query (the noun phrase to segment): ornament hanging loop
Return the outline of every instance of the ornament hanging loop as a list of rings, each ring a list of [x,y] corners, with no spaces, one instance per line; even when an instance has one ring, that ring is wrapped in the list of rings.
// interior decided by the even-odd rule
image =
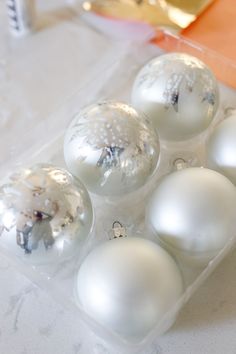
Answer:
[[[112,239],[120,238],[123,237],[127,237],[126,230],[124,226],[118,221],[114,221],[112,225],[112,234],[113,234],[111,238]]]
[[[179,156],[175,156],[171,158],[170,162],[170,166],[171,172],[179,171],[187,168],[194,167],[202,167],[202,163],[199,157],[193,153],[187,153],[189,154],[183,153],[178,153]]]
[[[173,162],[173,166],[176,171],[178,171],[184,169],[188,167],[188,163],[185,159],[181,158],[176,158]]]
[[[228,106],[230,107],[226,107],[224,110],[224,114],[225,118],[226,119],[232,115],[236,113],[236,111],[235,107]]]

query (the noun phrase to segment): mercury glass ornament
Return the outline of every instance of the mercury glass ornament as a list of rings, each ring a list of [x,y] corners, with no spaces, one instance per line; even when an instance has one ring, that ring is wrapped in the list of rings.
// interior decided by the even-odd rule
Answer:
[[[2,185],[0,189],[0,220],[1,234],[0,241],[13,253],[18,256],[23,255],[33,263],[40,263],[57,262],[69,258],[79,250],[82,242],[86,239],[91,229],[93,221],[93,212],[91,202],[88,194],[82,183],[72,177],[66,170],[47,164],[40,164],[24,169],[10,177],[9,183]]]
[[[213,74],[210,70],[203,62],[196,58],[187,54],[181,53],[170,53],[155,58],[146,64],[139,72],[135,80],[132,91],[132,102],[135,107],[143,111],[153,123],[161,139],[171,141],[179,141],[189,139],[199,134],[208,128],[214,117],[219,105],[219,95],[217,82]]]
[[[125,103],[109,101],[99,103],[90,105],[78,113],[72,121],[66,132],[64,144],[64,154],[66,163],[69,170],[74,176],[79,177],[86,186],[92,193],[109,196],[122,195],[134,191],[145,184],[155,169],[157,165],[159,157],[159,139],[153,128],[144,115]]]
[[[220,123],[214,130],[207,143],[206,155],[207,165],[208,167],[218,171],[227,177],[236,185],[236,114],[234,113],[233,115],[227,118]]]
[[[115,239],[105,242],[96,248],[86,257],[79,270],[76,286],[78,301],[87,313],[100,324],[128,339],[141,339],[148,334],[163,316],[177,301],[180,297],[183,291],[183,284],[181,274],[175,262],[169,254],[158,245],[149,240],[135,237],[127,237]]]
[[[210,261],[226,244],[235,235],[236,217],[235,219],[236,205],[236,188],[226,177],[215,171],[203,168],[187,168],[171,174],[163,179],[153,194],[146,211],[146,221],[161,242],[172,251],[183,256],[186,260],[191,262],[196,265],[201,265]]]

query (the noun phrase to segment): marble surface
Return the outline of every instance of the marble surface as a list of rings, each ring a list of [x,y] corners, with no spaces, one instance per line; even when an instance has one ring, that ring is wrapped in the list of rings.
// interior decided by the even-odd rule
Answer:
[[[0,354],[43,354],[47,353],[54,354],[114,354],[105,350],[91,335],[80,320],[65,310],[44,292],[33,284],[9,265],[5,259],[0,258],[0,279],[1,283],[0,300]],[[170,331],[156,341],[153,345],[153,354],[236,354],[236,338],[235,334],[236,326],[236,279],[235,275],[236,269],[236,251],[234,251],[216,270],[208,280],[196,293],[182,311],[176,323]],[[147,354],[144,350],[142,354]]]
[[[106,349],[75,315],[64,309],[44,291],[35,285],[14,267],[0,254],[0,342],[0,354],[123,354]],[[170,331],[153,343],[151,354],[236,354],[236,279],[235,275],[236,269],[236,251],[232,252],[216,270],[192,298],[182,311],[176,323]],[[39,114],[43,115],[54,109],[57,102],[66,92],[61,90],[47,97],[42,109],[42,101],[32,100],[32,111],[37,112],[36,121]],[[71,71],[67,72],[67,79],[70,78],[69,83],[73,81],[72,70],[76,65],[78,57],[75,51],[71,64]],[[0,25],[6,23],[2,11],[4,2],[0,0]],[[66,86],[65,91],[72,90],[72,86]],[[11,126],[15,126],[16,120],[12,119]],[[105,48],[102,41],[99,48]],[[3,128],[9,129],[9,125],[5,124]],[[148,354],[144,349],[140,354]],[[2,63],[0,59],[0,75]],[[57,4],[65,2],[58,0]],[[50,2],[43,1],[46,5]],[[61,85],[58,80],[57,86]],[[0,44],[0,55],[2,48]],[[43,61],[43,56],[39,59]],[[72,32],[76,31],[75,27]]]

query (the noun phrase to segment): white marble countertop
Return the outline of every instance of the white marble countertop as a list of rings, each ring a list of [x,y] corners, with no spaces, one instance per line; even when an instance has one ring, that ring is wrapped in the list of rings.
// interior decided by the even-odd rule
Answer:
[[[1,256],[0,261],[0,349],[0,354],[114,354],[107,351],[96,342],[81,322],[64,309],[42,290],[8,264],[7,260]],[[184,308],[173,328],[166,334],[157,340],[153,347],[153,354],[236,354],[236,266],[236,251],[234,251],[217,269],[208,280],[198,291]],[[53,96],[55,100],[45,102],[44,113],[55,108],[56,101],[65,95],[65,91],[58,91]],[[70,82],[75,80],[71,74],[77,59],[75,51],[71,64],[71,71],[67,72]],[[32,100],[32,111],[36,111],[38,102]],[[4,16],[1,12],[0,23],[2,19],[5,27]],[[3,8],[3,1],[0,1],[0,10]],[[76,81],[81,77],[77,72]],[[67,91],[74,87],[67,86]],[[11,125],[17,124],[12,119]],[[104,45],[101,43],[100,48]],[[146,354],[145,350],[142,354]]]
[[[36,287],[28,280],[7,264],[6,260],[0,259],[0,279],[1,283],[0,300],[0,354],[7,354],[102,354],[113,354],[106,351],[97,343],[91,341],[91,337],[86,335],[86,330],[80,321],[75,319],[71,314],[64,310],[43,291]],[[153,354],[236,354],[236,338],[235,334],[236,326],[236,279],[235,275],[236,269],[236,251],[234,251],[216,270],[208,280],[197,292],[182,311],[176,323],[168,333],[161,337],[153,347]]]

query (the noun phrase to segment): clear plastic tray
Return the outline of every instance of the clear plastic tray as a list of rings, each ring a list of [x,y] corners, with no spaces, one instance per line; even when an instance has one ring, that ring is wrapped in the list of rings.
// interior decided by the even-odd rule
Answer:
[[[179,143],[161,143],[161,159],[158,169],[148,183],[138,191],[122,198],[101,198],[91,195],[95,211],[95,227],[85,243],[81,247],[80,252],[73,259],[53,265],[32,265],[23,257],[16,257],[4,243],[0,243],[1,250],[18,269],[28,275],[31,280],[45,289],[58,301],[82,318],[94,332],[97,340],[102,342],[109,352],[126,353],[152,353],[152,342],[173,324],[180,309],[188,300],[194,292],[232,248],[235,243],[234,234],[227,245],[222,250],[205,268],[186,267],[177,256],[177,261],[183,273],[185,288],[184,294],[149,334],[139,342],[130,342],[122,338],[108,328],[104,328],[87,316],[77,303],[74,292],[75,278],[83,258],[98,244],[110,238],[113,221],[118,220],[126,227],[129,236],[140,236],[155,240],[150,232],[145,229],[144,218],[146,201],[158,183],[162,176],[169,173],[177,168],[176,160],[183,158],[188,166],[204,166],[205,162],[204,149],[205,142],[212,128],[227,115],[228,110],[235,106],[236,91],[227,84],[232,82],[232,73],[236,74],[236,68],[234,64],[219,56],[215,53],[189,42],[182,38],[161,32],[159,38],[160,46],[144,43],[127,44],[124,51],[117,54],[117,60],[113,54],[106,61],[106,67],[99,65],[88,82],[78,92],[74,93],[58,111],[48,117],[38,129],[42,134],[42,139],[36,141],[22,153],[4,164],[0,171],[3,180],[21,166],[26,166],[41,162],[48,162],[65,168],[63,156],[63,139],[65,130],[74,115],[85,105],[104,99],[113,99],[129,102],[132,83],[137,72],[148,60],[163,53],[166,49],[179,52],[183,51],[195,55],[208,64],[214,62],[214,67],[221,67],[219,84],[221,97],[220,108],[211,127],[203,134],[191,140]],[[27,133],[30,140],[37,136],[33,129]],[[48,133],[44,137],[43,132],[46,127]],[[114,52],[119,47],[114,46]]]

